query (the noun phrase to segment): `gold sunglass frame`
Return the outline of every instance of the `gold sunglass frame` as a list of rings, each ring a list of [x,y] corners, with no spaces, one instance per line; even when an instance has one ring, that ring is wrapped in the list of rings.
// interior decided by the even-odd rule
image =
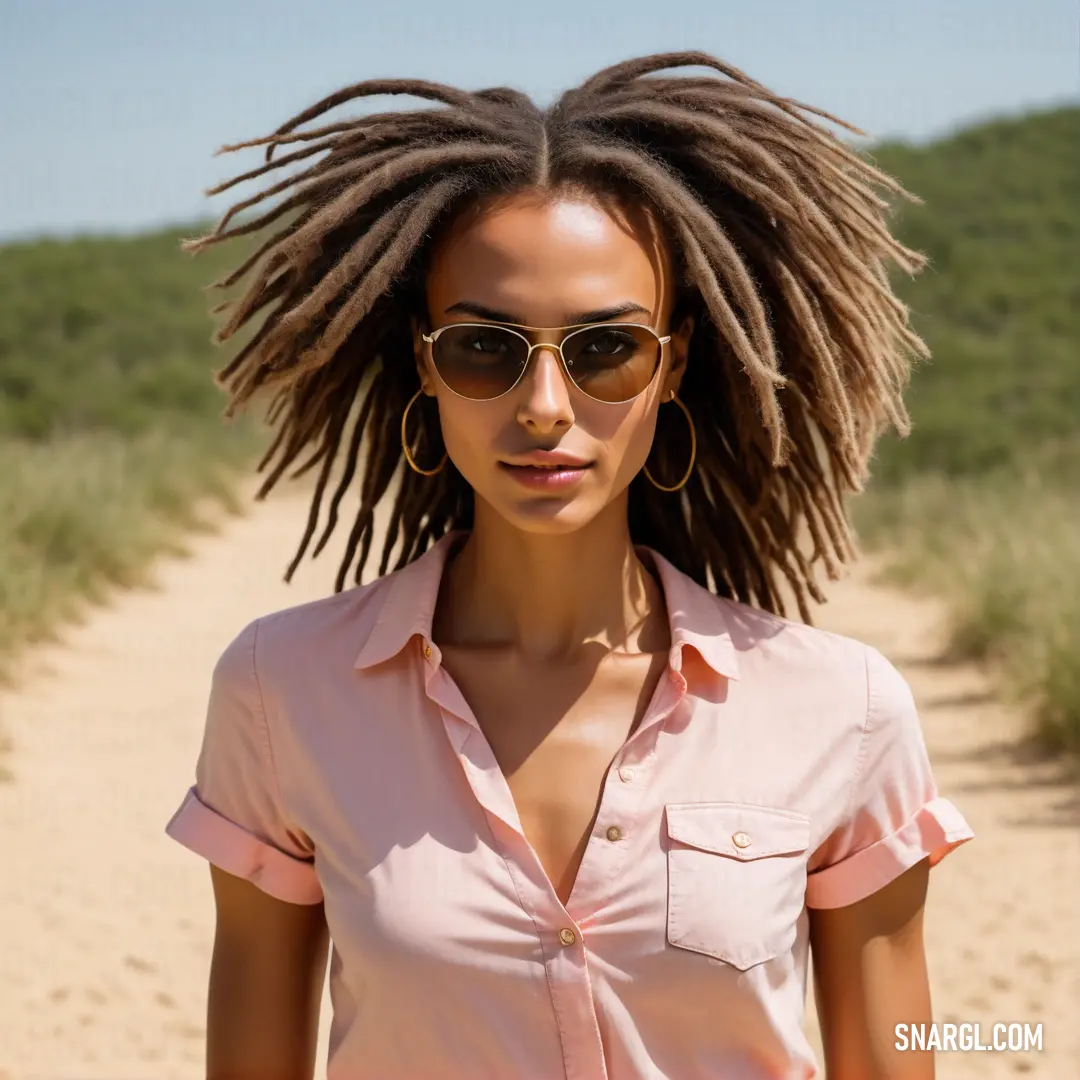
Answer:
[[[611,322],[576,324],[569,326],[540,328],[523,325],[489,322],[453,322],[434,329],[430,334],[421,332],[421,339],[431,347],[445,331],[458,328],[497,329],[506,331],[523,340],[528,350],[517,380],[506,390],[491,398],[469,398],[453,389],[444,379],[435,363],[432,349],[432,367],[437,377],[449,392],[465,400],[486,401],[498,400],[510,393],[519,385],[529,368],[533,352],[539,349],[550,349],[557,353],[565,378],[570,386],[585,397],[600,404],[620,405],[635,400],[651,386],[663,365],[663,347],[671,341],[671,335],[662,336],[645,323],[621,323]],[[657,339],[659,351],[656,367],[648,383],[636,394],[620,401],[610,402],[591,396],[575,382],[570,372],[571,365],[563,351],[564,342],[577,334],[598,328],[609,329],[630,328],[647,331]],[[547,335],[563,333],[557,342],[532,342],[522,331]]]

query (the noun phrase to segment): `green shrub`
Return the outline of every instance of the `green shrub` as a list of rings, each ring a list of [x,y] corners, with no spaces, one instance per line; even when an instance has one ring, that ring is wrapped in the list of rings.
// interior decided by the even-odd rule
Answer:
[[[897,280],[898,294],[911,305],[914,326],[932,348],[933,360],[917,370],[907,398],[915,427],[908,439],[883,439],[869,493],[856,503],[857,517],[869,543],[891,552],[895,575],[944,594],[953,605],[953,655],[992,661],[1006,690],[1030,706],[1041,734],[1054,745],[1080,749],[1080,260],[1080,108],[1071,106],[975,126],[924,148],[884,143],[872,152],[878,163],[924,200],[921,206],[901,205],[896,225],[899,239],[931,256],[929,267],[914,278]]]
[[[962,480],[932,475],[913,479],[906,486],[874,492],[856,504],[856,519],[868,543],[890,552],[892,573],[902,582],[918,585],[946,598],[952,612],[950,654],[957,659],[989,660],[1000,675],[1003,689],[1017,702],[1029,708],[1046,743],[1080,751],[1080,501],[1040,479],[1000,475]]]
[[[0,667],[16,645],[46,636],[57,620],[71,616],[81,600],[99,598],[105,585],[129,586],[138,582],[153,555],[176,547],[177,532],[199,524],[198,501],[208,498],[232,510],[237,509],[232,468],[249,459],[253,433],[251,425],[245,425],[247,438],[193,440],[154,432],[132,437],[111,433],[58,436],[45,441],[0,439],[0,517],[6,525],[0,535]]]
[[[194,227],[133,238],[85,238],[64,242],[49,240],[0,246],[0,521],[0,668],[18,644],[42,636],[81,599],[96,597],[104,585],[134,583],[153,555],[174,544],[178,527],[192,525],[195,505],[205,496],[232,504],[230,468],[250,461],[258,444],[257,423],[249,418],[227,426],[221,418],[226,398],[211,377],[227,360],[227,352],[211,344],[213,324],[207,310],[220,297],[203,291],[243,250],[192,258],[179,250],[180,237],[200,231]]]

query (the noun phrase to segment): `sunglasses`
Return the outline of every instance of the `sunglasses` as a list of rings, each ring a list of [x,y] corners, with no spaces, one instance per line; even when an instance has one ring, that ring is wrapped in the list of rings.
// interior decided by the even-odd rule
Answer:
[[[420,336],[431,346],[432,363],[439,377],[451,392],[470,400],[491,400],[507,394],[522,380],[535,349],[545,348],[557,350],[566,377],[590,399],[611,404],[624,403],[640,395],[650,384],[660,366],[663,345],[671,341],[670,336],[661,337],[648,326],[634,323],[603,323],[557,328],[540,328],[484,323],[452,323]],[[548,335],[565,331],[558,342],[531,342],[525,332]]]

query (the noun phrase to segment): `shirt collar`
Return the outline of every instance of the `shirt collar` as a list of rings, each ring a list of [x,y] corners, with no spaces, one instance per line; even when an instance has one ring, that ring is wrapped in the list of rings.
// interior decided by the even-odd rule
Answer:
[[[382,580],[384,598],[378,615],[355,661],[355,668],[368,668],[396,656],[417,634],[434,649],[431,634],[434,611],[444,568],[455,543],[467,533],[460,530],[447,533],[418,558]],[[683,648],[688,645],[694,648],[709,667],[722,676],[738,679],[736,651],[725,614],[724,601],[696,582],[651,548],[638,546],[638,554],[654,568],[662,586],[669,619],[671,643],[669,663],[673,670],[681,672]]]
[[[709,667],[718,674],[730,679],[738,679],[739,675],[736,652],[726,614],[725,601],[702,586],[653,549],[639,545],[636,550],[643,561],[650,561],[660,580],[668,613],[671,642],[669,661],[672,670],[682,670],[682,649],[687,645],[693,647]]]
[[[383,662],[398,654],[414,636],[419,635],[430,644],[434,611],[444,568],[452,548],[458,538],[466,535],[463,530],[448,532],[420,556],[401,569],[382,579],[378,584],[384,593],[384,598],[377,618],[355,661],[355,668],[366,668]]]

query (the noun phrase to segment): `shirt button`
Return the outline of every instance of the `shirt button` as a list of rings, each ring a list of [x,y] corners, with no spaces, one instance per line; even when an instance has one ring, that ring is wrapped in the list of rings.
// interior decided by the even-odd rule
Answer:
[[[569,928],[565,928],[559,931],[560,941],[566,946],[573,945],[577,939],[575,932]]]
[[[607,829],[606,834],[608,841],[618,841],[622,835],[620,828],[613,825]]]
[[[633,780],[636,771],[630,767],[623,767],[618,769],[618,774],[621,780],[628,783]]]
[[[751,843],[751,837],[745,832],[740,831],[733,834],[732,840],[735,845],[740,848],[747,848]]]
[[[423,654],[425,658],[430,659],[432,652],[430,645],[425,644],[423,648]]]

